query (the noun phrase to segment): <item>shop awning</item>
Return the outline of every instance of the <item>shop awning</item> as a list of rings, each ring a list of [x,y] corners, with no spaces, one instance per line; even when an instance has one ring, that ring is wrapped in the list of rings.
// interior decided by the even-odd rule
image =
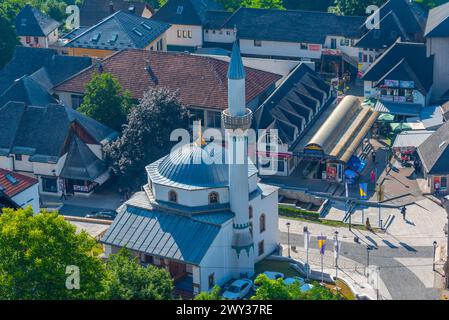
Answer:
[[[419,104],[407,103],[403,103],[387,102],[378,100],[374,108],[376,112],[385,113],[389,113],[395,115],[414,116],[418,116],[420,113],[421,109],[421,105]]]

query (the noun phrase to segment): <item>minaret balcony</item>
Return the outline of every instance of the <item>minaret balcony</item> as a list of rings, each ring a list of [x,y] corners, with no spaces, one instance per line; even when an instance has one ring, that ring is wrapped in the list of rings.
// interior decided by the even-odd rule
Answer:
[[[253,115],[252,111],[250,109],[246,108],[245,113],[243,116],[232,116],[230,113],[229,109],[224,110],[222,113],[222,119],[223,127],[226,129],[230,129],[234,130],[238,129],[245,130],[249,129],[251,126],[252,119]]]

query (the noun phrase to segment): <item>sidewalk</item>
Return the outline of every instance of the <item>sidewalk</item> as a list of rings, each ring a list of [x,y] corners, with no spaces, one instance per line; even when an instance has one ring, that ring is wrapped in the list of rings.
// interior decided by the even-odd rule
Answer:
[[[379,299],[392,299],[389,293],[381,279],[375,276],[373,278],[380,281],[378,283],[370,284],[368,278],[365,274],[366,270],[365,266],[340,255],[338,263],[338,277],[346,282],[356,294],[368,296],[371,300],[377,300],[377,290],[379,287]],[[331,249],[328,249],[323,257],[323,272],[329,274],[334,278],[336,275],[335,260]],[[309,264],[311,269],[317,272],[321,272],[321,256],[318,249],[309,248]],[[291,257],[304,263],[306,262],[306,253],[304,249],[297,247],[296,250],[291,250]],[[281,245],[285,256],[288,250],[286,245]]]

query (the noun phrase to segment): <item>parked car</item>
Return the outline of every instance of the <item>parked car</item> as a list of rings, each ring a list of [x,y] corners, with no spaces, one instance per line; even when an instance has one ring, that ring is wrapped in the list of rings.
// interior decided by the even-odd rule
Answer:
[[[305,280],[303,278],[299,277],[288,277],[290,278],[285,278],[284,280],[284,284],[288,285],[295,284],[293,283],[297,282],[301,285],[305,284]]]
[[[110,220],[114,220],[118,213],[114,210],[103,210],[105,211],[93,212],[91,213],[86,215],[85,217],[87,218],[102,219]]]
[[[251,290],[253,284],[251,280],[247,279],[240,279],[234,281],[223,294],[223,298],[230,300],[237,300],[242,299],[247,295],[248,295]]]
[[[283,279],[284,278],[284,274],[279,272],[270,271],[266,271],[262,273],[265,275],[271,280]]]

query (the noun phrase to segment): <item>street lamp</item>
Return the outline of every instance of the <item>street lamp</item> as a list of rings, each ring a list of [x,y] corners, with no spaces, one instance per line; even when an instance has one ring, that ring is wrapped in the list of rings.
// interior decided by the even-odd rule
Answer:
[[[335,231],[334,236],[334,246],[335,262],[336,274],[335,278],[338,278],[338,266],[339,248],[338,231]]]
[[[446,261],[444,267],[446,282],[446,288],[448,288],[449,286],[449,235],[448,233],[447,246],[447,250]],[[447,197],[445,198],[443,198],[442,202],[443,206],[447,213],[448,225],[449,227],[449,198]]]
[[[306,275],[307,281],[309,278],[309,246],[310,234],[307,226],[305,226],[303,227],[304,239],[304,245],[306,252]]]
[[[288,235],[287,233],[288,239],[287,238],[288,243],[288,257],[291,258],[290,249],[290,222],[288,222],[286,223],[287,229],[287,231]]]
[[[433,271],[435,271],[435,261],[436,253],[437,243],[435,240],[433,243]]]
[[[366,248],[367,252],[367,256],[366,271],[367,269],[368,271],[369,264],[370,252],[371,248],[370,245],[367,245]],[[367,271],[365,272],[367,275]]]

